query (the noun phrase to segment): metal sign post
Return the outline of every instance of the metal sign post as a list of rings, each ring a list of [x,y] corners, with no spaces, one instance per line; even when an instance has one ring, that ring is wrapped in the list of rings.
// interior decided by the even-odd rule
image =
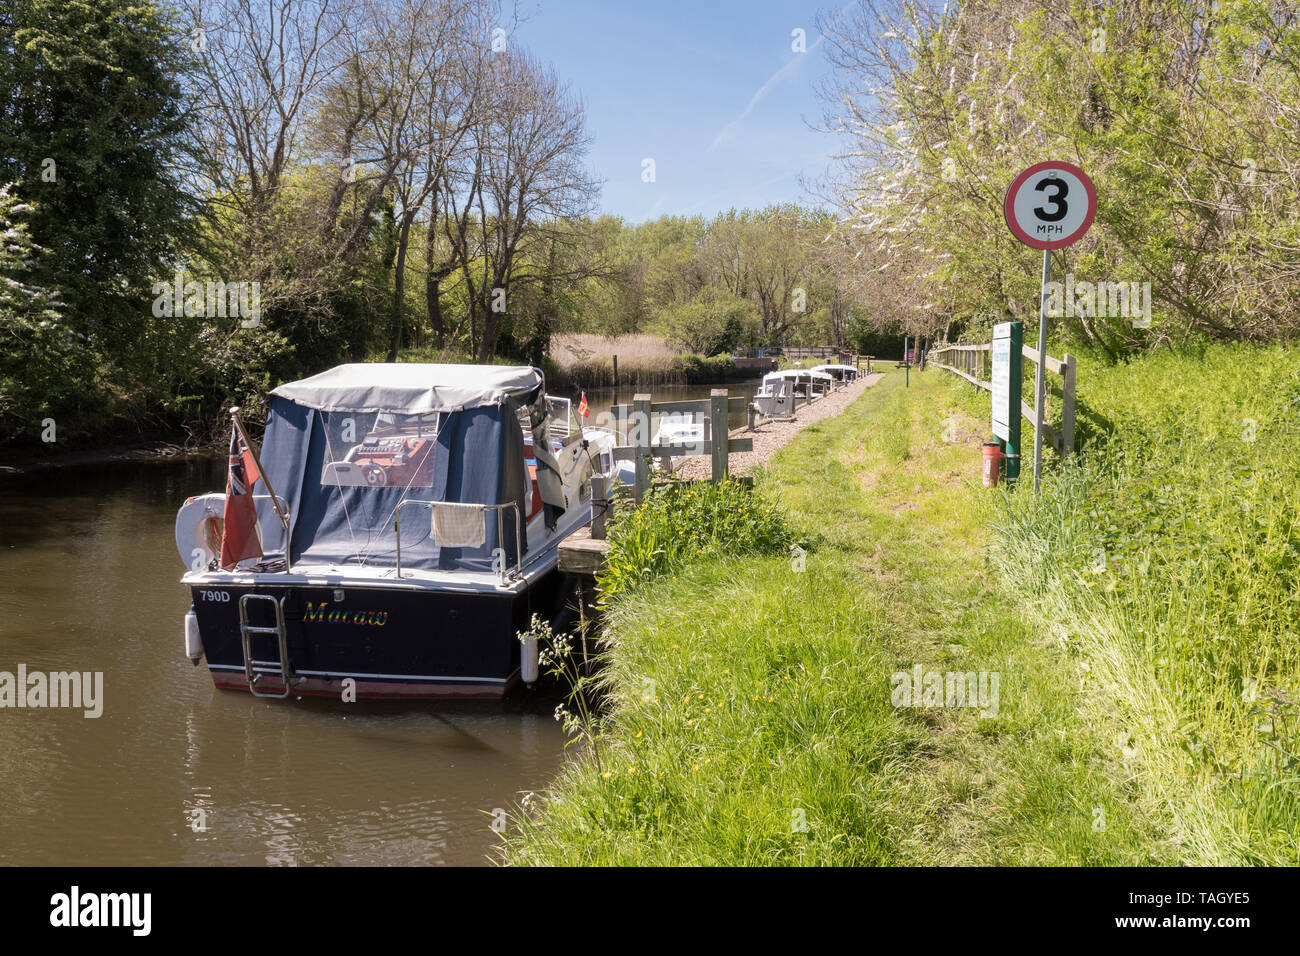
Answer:
[[[1081,169],[1068,163],[1048,161],[1031,166],[1016,177],[1008,189],[1004,202],[1004,214],[1009,229],[1021,242],[1044,251],[1040,295],[1040,314],[1035,383],[1034,487],[1038,493],[1041,479],[1043,419],[1045,407],[1048,312],[1048,290],[1051,250],[1065,247],[1080,239],[1088,230],[1096,214],[1096,192],[1092,181]]]
[[[1039,493],[1041,479],[1043,426],[1045,409],[1046,365],[1044,358],[1047,352],[1048,308],[1048,288],[1050,273],[1051,249],[1043,249],[1043,258],[1040,303],[1040,316],[1038,340],[1038,358],[1035,375],[1034,466],[1034,492]]]

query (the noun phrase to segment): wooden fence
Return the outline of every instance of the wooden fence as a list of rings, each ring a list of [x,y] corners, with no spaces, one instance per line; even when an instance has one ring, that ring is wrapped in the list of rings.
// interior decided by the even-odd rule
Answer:
[[[925,353],[925,361],[952,372],[984,390],[991,391],[992,343],[981,343],[970,345],[936,345]],[[1046,369],[1062,377],[1062,425],[1059,433],[1046,422],[1046,407],[1043,422],[1044,437],[1062,454],[1068,455],[1075,451],[1075,421],[1077,360],[1067,353],[1060,361],[1048,355],[1045,360]],[[1022,345],[1023,358],[1036,364],[1040,361],[1037,349]],[[1034,407],[1021,399],[1021,413],[1032,422],[1036,420]],[[1050,403],[1051,391],[1048,387],[1045,396],[1045,403]],[[1033,378],[1025,373],[1024,379],[1032,383]]]
[[[843,364],[852,364],[852,359],[855,353],[852,349],[847,349],[830,346],[815,346],[811,347],[786,347],[780,350],[783,357],[792,360],[819,359],[832,364],[842,358],[846,360]]]
[[[729,453],[753,451],[752,438],[729,438],[728,418],[731,411],[745,412],[749,403],[744,396],[729,396],[726,389],[712,389],[709,399],[652,403],[650,394],[637,393],[631,405],[617,405],[611,410],[629,444],[616,447],[613,456],[618,460],[632,460],[634,464],[634,496],[639,503],[650,488],[650,463],[652,459],[699,456],[703,455],[711,457],[711,480],[715,482],[727,477]],[[651,428],[654,414],[688,414],[703,418],[703,441],[672,445],[651,445],[653,438]]]

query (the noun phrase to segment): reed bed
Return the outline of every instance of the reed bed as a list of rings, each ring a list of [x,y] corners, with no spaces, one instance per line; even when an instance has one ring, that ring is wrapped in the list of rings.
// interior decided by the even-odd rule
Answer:
[[[655,335],[635,334],[609,337],[585,333],[569,333],[553,337],[549,356],[553,366],[547,377],[559,386],[593,388],[618,386],[632,388],[666,385],[701,384],[726,380],[740,373],[729,356],[706,357],[682,352]],[[618,356],[618,375],[615,381],[613,356]]]

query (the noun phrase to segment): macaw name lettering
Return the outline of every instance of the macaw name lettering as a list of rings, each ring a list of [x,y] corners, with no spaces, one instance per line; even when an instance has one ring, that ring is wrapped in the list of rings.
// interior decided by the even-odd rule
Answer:
[[[351,624],[365,626],[385,626],[388,620],[388,612],[366,611],[350,611],[341,609],[327,610],[329,602],[323,602],[318,606],[308,602],[303,617],[304,623]]]

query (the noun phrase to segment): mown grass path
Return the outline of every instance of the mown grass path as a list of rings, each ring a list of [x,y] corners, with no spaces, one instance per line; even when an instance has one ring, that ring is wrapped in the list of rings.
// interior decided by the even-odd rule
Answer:
[[[1035,632],[986,563],[990,516],[978,478],[978,447],[987,427],[958,411],[946,376],[892,373],[839,416],[810,426],[773,459],[758,481],[809,531],[812,543],[801,572],[790,558],[710,556],[621,599],[607,623],[613,640],[610,673],[617,697],[598,766],[588,753],[563,771],[541,813],[507,838],[506,860],[520,864],[1113,864],[1163,861],[1160,836],[1133,806],[1131,781],[1077,720],[1080,675],[1050,635]],[[891,674],[922,670],[998,674],[997,707],[895,707]]]

